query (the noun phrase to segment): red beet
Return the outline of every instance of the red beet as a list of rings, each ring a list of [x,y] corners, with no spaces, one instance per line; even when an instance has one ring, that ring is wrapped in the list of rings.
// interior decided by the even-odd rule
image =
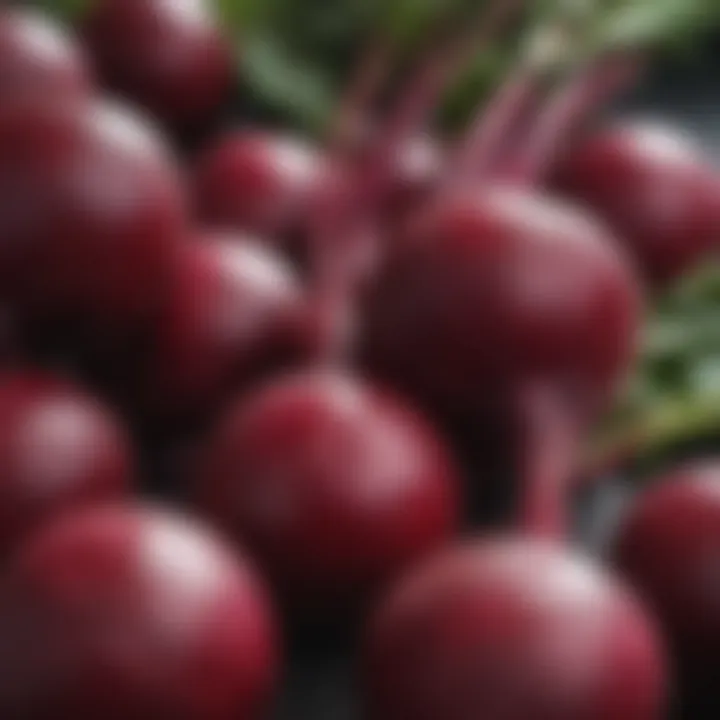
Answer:
[[[22,98],[34,97],[41,98],[52,98],[59,102],[86,95],[90,85],[85,57],[73,37],[40,12],[29,9],[5,8],[0,12],[0,105],[5,106]]]
[[[24,545],[13,559],[1,591],[0,709],[4,717],[46,719],[79,717],[89,720],[255,720],[261,717],[274,681],[277,660],[276,633],[264,593],[250,568],[205,529],[179,517],[144,508],[111,507],[75,514],[46,528]]]
[[[549,545],[522,540],[484,540],[448,551],[417,570],[393,592],[371,621],[365,650],[367,717],[376,720],[528,720],[653,720],[663,716],[664,665],[654,630],[633,598],[621,587],[586,562]]]
[[[209,0],[99,0],[91,4],[84,26],[84,33],[101,77],[114,89],[136,101],[173,126],[186,127],[205,121],[215,114],[229,95],[234,77],[234,60],[229,38],[223,36]]]
[[[203,221],[213,226],[227,227],[285,241],[288,234],[296,232],[304,222],[307,205],[322,172],[320,156],[312,147],[295,138],[256,131],[244,131],[230,134],[209,150],[200,161],[196,177],[196,197],[199,213]]]
[[[0,554],[5,555],[25,535],[50,517],[78,506],[119,497],[130,489],[133,464],[128,438],[113,415],[94,399],[65,381],[46,374],[25,371],[0,374]]]
[[[720,589],[717,560],[720,549],[720,466],[716,461],[686,466],[668,474],[654,487],[641,496],[625,521],[618,538],[615,553],[617,564],[659,615],[679,658],[699,669],[712,673],[718,678],[718,658],[720,654]]]
[[[309,337],[303,291],[291,268],[267,248],[255,243],[246,236],[218,233],[206,233],[182,248],[175,261],[171,291],[159,319],[151,352],[141,372],[141,400],[151,413],[167,420],[195,419],[214,409],[233,391],[247,386],[260,375],[300,360],[310,354]]]
[[[101,336],[116,336],[136,329],[158,309],[172,251],[185,230],[184,196],[178,174],[160,139],[142,119],[115,105],[93,102],[70,108],[59,104],[30,104],[0,112],[0,274],[2,290],[22,313],[45,318],[69,317]]]
[[[631,124],[603,130],[584,141],[568,155],[557,170],[556,185],[569,196],[586,204],[610,225],[627,244],[650,283],[661,284],[677,279],[715,251],[720,235],[720,175],[707,164],[691,141],[669,129],[647,124]]]
[[[198,478],[199,502],[208,514],[251,548],[290,605],[310,613],[348,609],[362,603],[406,566],[446,540],[455,529],[457,517],[457,473],[441,442],[420,417],[397,401],[337,371],[298,374],[269,385],[232,409],[207,448],[203,469]]]
[[[614,239],[589,218],[553,200],[514,189],[465,189],[442,195],[413,218],[405,235],[398,240],[366,304],[366,356],[374,369],[434,407],[451,412],[472,412],[500,401],[501,406],[526,381],[546,383],[572,399],[573,407],[586,411],[602,401],[624,371],[633,353],[638,316],[637,284],[614,246]]]

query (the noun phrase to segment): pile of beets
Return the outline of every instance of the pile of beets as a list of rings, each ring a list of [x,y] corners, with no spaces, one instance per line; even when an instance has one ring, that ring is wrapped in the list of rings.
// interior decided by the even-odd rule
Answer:
[[[633,57],[605,56],[573,73],[553,91],[526,66],[517,70],[460,140],[442,142],[429,134],[431,116],[455,70],[447,58],[467,41],[477,49],[512,21],[511,3],[490,3],[482,29],[467,25],[421,62],[377,114],[361,75],[325,144],[257,127],[211,133],[236,82],[232,46],[203,0],[95,0],[72,34],[35,10],[4,8],[0,14],[0,295],[3,369],[0,380],[0,716],[5,720],[256,720],[269,717],[283,678],[283,641],[294,627],[358,627],[358,699],[367,720],[651,720],[663,718],[691,686],[720,687],[720,463],[698,462],[675,470],[640,496],[623,521],[605,567],[569,546],[569,523],[585,438],[621,387],[633,362],[646,299],[709,257],[720,235],[720,177],[684,137],[648,124],[591,127],[599,109],[634,76]],[[187,153],[187,137],[204,138],[200,152]]]

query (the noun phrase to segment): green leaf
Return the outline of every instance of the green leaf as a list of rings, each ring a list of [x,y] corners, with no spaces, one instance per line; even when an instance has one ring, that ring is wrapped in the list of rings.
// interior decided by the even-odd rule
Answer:
[[[322,67],[311,66],[305,58],[293,56],[275,37],[257,35],[248,39],[243,52],[243,72],[248,91],[258,96],[254,100],[260,100],[276,110],[289,114],[306,130],[316,133],[322,130],[334,107],[335,97],[332,85]]]

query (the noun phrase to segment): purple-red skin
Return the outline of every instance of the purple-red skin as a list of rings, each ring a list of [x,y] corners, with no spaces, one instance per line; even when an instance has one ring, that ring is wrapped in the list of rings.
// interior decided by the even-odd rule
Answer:
[[[615,543],[614,554],[616,565],[659,617],[680,662],[699,672],[708,672],[720,681],[718,661],[720,654],[720,585],[718,581],[718,554],[720,550],[720,465],[716,460],[686,465],[670,472],[657,480],[658,484],[641,495],[624,520]]]
[[[374,720],[529,720],[659,720],[663,715],[666,691],[664,657],[653,626],[636,600],[621,586],[586,561],[553,546],[526,539],[480,540],[448,550],[409,574],[379,607],[367,630],[364,652],[365,717]]]
[[[316,149],[297,138],[256,130],[233,132],[223,137],[203,154],[198,163],[195,175],[195,200],[200,219],[210,227],[230,228],[282,243],[288,241],[288,236],[306,228],[308,205],[325,170],[322,156]]]
[[[90,91],[91,82],[87,59],[75,38],[50,18],[37,10],[5,7],[0,12],[0,107],[4,107],[21,99],[37,98],[59,102],[69,102],[86,96]]]
[[[4,559],[27,534],[54,517],[82,506],[122,497],[131,491],[134,475],[133,449],[124,429],[112,413],[93,397],[64,380],[41,371],[4,371],[0,376],[0,554]]]
[[[365,301],[365,359],[375,372],[443,414],[470,416],[489,407],[503,407],[526,381],[548,383],[571,400],[571,410],[582,416],[593,411],[606,400],[634,356],[640,301],[637,283],[612,236],[585,215],[553,199],[515,189],[477,187],[442,195],[414,216],[404,233],[396,238],[384,267]]]
[[[270,249],[245,235],[229,232],[200,232],[180,249],[174,261],[170,291],[159,317],[149,353],[140,371],[140,400],[152,416],[171,423],[203,418],[260,377],[284,367],[289,367],[310,357],[312,337],[304,291],[292,267]]]
[[[628,248],[646,279],[652,286],[663,286],[678,279],[716,252],[720,235],[720,175],[708,163],[690,139],[669,128],[647,123],[634,123],[605,128],[583,140],[558,164],[553,183],[558,190],[573,200],[584,204],[611,227]]]
[[[0,711],[7,718],[106,718],[116,720],[261,720],[273,689],[278,664],[277,629],[264,591],[243,556],[235,554],[204,527],[182,517],[143,507],[117,505],[77,512],[45,527],[22,546],[10,562],[0,594],[0,647]]]
[[[151,124],[119,105],[94,100],[71,107],[54,103],[28,103],[0,111],[0,285],[3,296],[21,316],[56,324],[61,320],[80,327],[97,340],[132,335],[157,312],[167,278],[170,258],[186,231],[185,197],[179,171]]]
[[[82,33],[95,63],[98,75],[109,87],[152,112],[158,119],[177,129],[194,128],[214,118],[231,93],[235,74],[233,49],[230,39],[224,36],[209,0],[99,0],[92,4],[82,24]]]
[[[409,565],[446,542],[457,528],[459,484],[456,466],[433,429],[419,416],[399,401],[337,370],[299,373],[269,384],[232,408],[206,447],[196,482],[196,500],[207,516],[250,548],[290,609],[306,617],[321,618],[358,610]]]

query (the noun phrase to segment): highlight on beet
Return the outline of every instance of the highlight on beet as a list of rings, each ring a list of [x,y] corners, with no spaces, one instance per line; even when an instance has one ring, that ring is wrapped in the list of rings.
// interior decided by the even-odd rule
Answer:
[[[0,716],[9,720],[340,720],[701,720],[720,711],[720,466],[715,458],[720,430],[720,169],[702,136],[666,98],[651,112],[644,98],[682,78],[690,98],[719,67],[720,12],[716,0],[365,0],[30,0],[0,8]],[[681,53],[702,46],[693,66]]]

